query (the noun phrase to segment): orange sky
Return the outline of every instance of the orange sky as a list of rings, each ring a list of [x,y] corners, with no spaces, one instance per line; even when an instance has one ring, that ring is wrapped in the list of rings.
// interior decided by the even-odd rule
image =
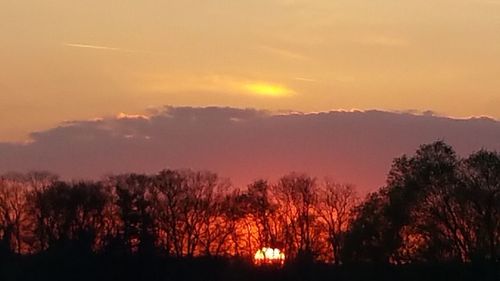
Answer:
[[[0,141],[19,141],[27,139],[29,132],[48,128],[66,120],[85,119],[114,115],[120,112],[139,114],[150,108],[165,105],[216,105],[309,111],[337,109],[431,110],[453,116],[487,115],[500,119],[500,0],[447,0],[425,1],[300,0],[176,1],[145,0],[73,1],[62,0],[30,1],[5,0],[0,3]]]

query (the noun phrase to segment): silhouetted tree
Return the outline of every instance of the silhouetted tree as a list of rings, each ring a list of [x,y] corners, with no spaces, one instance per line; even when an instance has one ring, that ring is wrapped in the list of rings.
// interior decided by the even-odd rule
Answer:
[[[61,182],[55,182],[44,189],[34,190],[32,196],[32,212],[37,219],[36,221],[35,232],[43,249],[61,250],[62,249],[90,253],[94,248],[104,220],[103,211],[108,199],[99,183],[87,182],[80,182],[72,184]]]
[[[317,230],[315,227],[315,218],[314,208],[317,201],[317,190],[316,179],[303,174],[292,173],[281,178],[275,187],[274,192],[277,202],[280,206],[280,212],[282,224],[284,229],[283,234],[285,245],[285,249],[289,256],[301,255],[301,258],[311,259],[314,252],[313,243],[317,235]]]
[[[154,251],[155,237],[154,232],[155,228],[152,210],[151,192],[153,182],[149,176],[137,174],[131,174],[127,175],[122,175],[115,178],[116,204],[118,208],[118,215],[123,225],[119,235],[127,250],[131,253],[150,254]]]
[[[256,180],[247,187],[247,196],[249,212],[252,216],[252,218],[255,222],[257,228],[259,244],[259,248],[266,247],[275,247],[277,243],[281,242],[279,238],[279,234],[277,230],[277,223],[275,220],[275,216],[277,209],[277,205],[273,201],[271,193],[271,187],[266,180]]]
[[[22,235],[26,235],[25,231],[28,218],[27,207],[27,202],[28,186],[23,182],[22,175],[14,174],[8,174],[0,177],[0,252],[11,253],[22,253],[23,239]]]
[[[471,259],[487,259],[493,261],[497,261],[500,257],[500,155],[496,152],[490,152],[485,150],[481,150],[471,155],[461,163],[461,178],[463,182],[463,188],[460,195],[460,202],[468,208],[466,213],[464,214],[470,223],[470,230],[472,233],[473,245],[471,245]]]
[[[173,255],[179,257],[183,255],[184,242],[181,230],[182,225],[181,202],[185,201],[186,192],[185,187],[185,180],[184,176],[176,171],[168,170],[164,170],[154,177],[154,187],[156,191],[153,203],[157,213],[158,236],[159,242],[165,250],[168,255]]]
[[[189,170],[177,171],[166,170],[161,172],[153,178],[152,209],[157,227],[157,237],[169,255],[172,254],[176,256],[213,255],[218,254],[222,249],[228,235],[227,222],[223,203],[228,190],[229,184],[218,177],[215,173],[207,172],[194,172]]]
[[[404,156],[395,160],[388,177],[387,186],[372,196],[360,207],[357,219],[350,227],[349,240],[351,253],[346,253],[353,259],[399,263],[417,261],[431,262],[454,261],[468,262],[478,256],[485,258],[493,258],[497,243],[493,242],[498,228],[497,210],[498,176],[497,157],[495,153],[480,152],[465,160],[459,159],[452,148],[443,142],[439,141],[428,145],[422,145],[413,157]],[[355,245],[364,245],[363,249]],[[489,255],[484,254],[487,248]],[[489,247],[485,248],[486,243]]]
[[[361,206],[360,204],[355,210],[356,215],[354,220],[350,225],[345,237],[344,246],[341,251],[341,261],[350,263],[353,262],[384,263],[389,261],[392,249],[388,247],[390,245],[385,233],[389,226],[389,222],[384,214],[384,208],[388,202],[382,191],[369,194]]]
[[[316,207],[316,211],[319,217],[320,221],[324,226],[326,231],[327,237],[326,241],[330,246],[332,250],[332,259],[336,264],[340,264],[341,260],[341,254],[344,244],[345,235],[349,225],[354,216],[354,209],[358,201],[356,193],[352,185],[339,184],[331,181],[326,181],[324,185],[320,188],[318,196],[318,203]]]
[[[47,172],[30,172],[25,174],[17,173],[9,173],[0,177],[0,248],[7,252],[20,254],[25,253],[29,253],[40,250],[36,244],[36,240],[34,228],[36,224],[36,219],[31,212],[31,206],[32,200],[31,195],[33,191],[41,190],[56,180],[58,177]]]

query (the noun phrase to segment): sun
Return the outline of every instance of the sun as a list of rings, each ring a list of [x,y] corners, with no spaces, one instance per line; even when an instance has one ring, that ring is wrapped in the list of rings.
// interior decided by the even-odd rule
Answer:
[[[276,248],[264,247],[260,249],[255,253],[254,258],[254,263],[257,265],[283,265],[285,261],[285,256],[283,252]]]
[[[244,85],[243,87],[246,91],[256,95],[266,96],[273,97],[280,97],[287,96],[293,93],[293,91],[285,86],[275,84],[263,83],[259,83],[249,83]]]

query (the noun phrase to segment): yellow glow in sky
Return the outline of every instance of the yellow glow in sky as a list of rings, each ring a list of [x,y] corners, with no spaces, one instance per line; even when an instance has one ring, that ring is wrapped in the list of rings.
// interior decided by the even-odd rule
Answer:
[[[245,90],[253,94],[272,97],[280,97],[287,96],[293,93],[293,91],[283,86],[265,83],[250,83],[244,85],[244,90]]]

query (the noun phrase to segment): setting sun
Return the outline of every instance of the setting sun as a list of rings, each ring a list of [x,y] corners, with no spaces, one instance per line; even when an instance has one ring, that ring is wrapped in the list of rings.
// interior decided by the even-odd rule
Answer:
[[[254,263],[257,265],[265,265],[263,264],[272,265],[283,265],[285,260],[285,255],[279,249],[275,248],[262,247],[264,248],[260,249],[255,253],[254,258]]]

